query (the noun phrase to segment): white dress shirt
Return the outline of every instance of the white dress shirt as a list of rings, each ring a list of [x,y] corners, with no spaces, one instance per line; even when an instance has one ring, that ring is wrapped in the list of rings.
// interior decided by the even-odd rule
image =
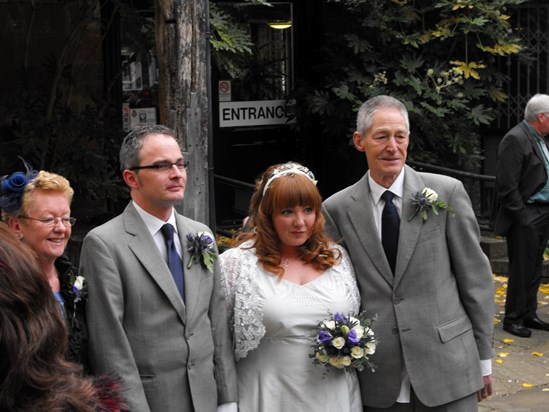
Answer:
[[[143,209],[134,201],[133,204],[153,238],[161,254],[167,263],[167,251],[166,242],[161,230],[165,223],[169,223],[174,227],[176,235],[178,231],[175,219],[175,214],[173,208],[170,217],[166,222],[147,212]],[[174,235],[174,242],[176,250],[180,257],[182,256],[181,248],[182,248],[179,236]]]

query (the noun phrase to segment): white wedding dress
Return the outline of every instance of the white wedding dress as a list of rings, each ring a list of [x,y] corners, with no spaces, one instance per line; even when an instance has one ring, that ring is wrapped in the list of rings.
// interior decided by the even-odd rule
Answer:
[[[310,356],[319,322],[336,312],[357,314],[359,306],[359,296],[351,264],[346,252],[342,249],[343,258],[341,263],[305,285],[301,285],[285,280],[280,280],[274,275],[261,268],[258,264],[254,249],[244,249],[249,243],[221,254],[220,261],[224,277],[232,329],[234,334],[239,398],[238,402],[239,412],[362,412],[362,405],[356,373],[315,365]]]

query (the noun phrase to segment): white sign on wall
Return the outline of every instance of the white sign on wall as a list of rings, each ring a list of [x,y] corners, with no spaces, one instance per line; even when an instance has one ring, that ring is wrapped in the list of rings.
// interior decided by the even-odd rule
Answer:
[[[133,130],[142,127],[156,124],[156,108],[129,108],[130,114],[130,129]]]
[[[218,92],[219,100],[220,102],[224,102],[231,101],[232,99],[231,85],[231,81],[229,80],[222,80],[218,82]]]
[[[288,108],[295,105],[295,100],[288,102],[284,100],[265,100],[263,101],[225,102],[219,102],[219,109],[220,127],[237,127],[267,125],[275,125],[295,123],[295,117],[290,120],[287,112]]]

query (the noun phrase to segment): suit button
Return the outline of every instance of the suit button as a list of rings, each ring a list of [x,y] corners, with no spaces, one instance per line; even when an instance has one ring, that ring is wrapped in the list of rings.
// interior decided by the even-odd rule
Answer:
[[[398,335],[398,329],[397,327],[393,327],[392,329],[392,333],[396,335],[397,333]]]
[[[189,370],[193,368],[192,367],[194,366],[194,363],[193,362],[189,362],[187,367]]]
[[[394,304],[398,304],[397,305],[401,302],[401,298],[397,297],[394,297],[394,301],[393,299]]]

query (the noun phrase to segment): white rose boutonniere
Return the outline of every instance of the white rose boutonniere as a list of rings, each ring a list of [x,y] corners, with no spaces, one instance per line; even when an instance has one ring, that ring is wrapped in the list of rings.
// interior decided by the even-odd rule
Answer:
[[[77,276],[71,274],[69,278],[68,286],[68,295],[71,296],[74,303],[87,299],[87,285],[84,277],[79,275]]]
[[[82,276],[71,273],[68,277],[66,285],[66,305],[70,305],[72,300],[72,310],[73,310],[71,322],[74,328],[75,317],[76,319],[77,305],[78,303],[87,301],[87,295],[88,291],[86,279]]]
[[[187,268],[191,268],[194,263],[200,263],[213,274],[213,264],[217,256],[214,246],[213,236],[205,232],[199,232],[195,235],[189,232],[186,236],[187,240],[187,249],[191,255]]]
[[[434,214],[439,215],[438,210],[444,210],[454,216],[455,214],[452,208],[443,201],[438,200],[438,196],[437,192],[427,187],[426,187],[412,196],[412,203],[415,207],[414,211],[407,221],[409,221],[418,214],[419,214],[424,222],[427,220],[428,216],[427,211],[432,210]]]

